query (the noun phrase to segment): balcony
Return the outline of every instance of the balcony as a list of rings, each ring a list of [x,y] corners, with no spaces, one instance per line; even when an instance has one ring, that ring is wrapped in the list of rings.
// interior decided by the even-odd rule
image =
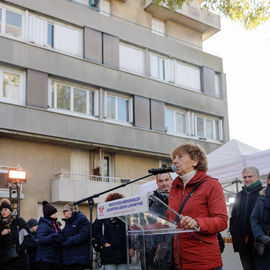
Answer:
[[[174,12],[170,10],[167,6],[163,5],[158,6],[154,4],[152,0],[146,0],[144,7],[145,11],[149,12],[152,16],[165,21],[170,20],[180,24],[184,25],[201,33],[203,40],[205,40],[213,35],[220,30],[220,16],[204,9],[202,9],[196,1],[192,2],[189,4],[183,4],[182,9],[178,9]]]
[[[83,175],[66,173],[62,173],[57,174],[51,184],[51,198],[53,203],[63,203],[75,201],[79,200],[104,191],[111,188],[121,185],[130,181],[129,179],[110,177],[91,175]],[[139,185],[145,183],[145,181],[140,181],[135,183],[119,189],[114,191],[122,194],[126,197],[133,196],[137,194],[139,189]],[[99,203],[104,201],[108,193],[95,199],[95,203]]]

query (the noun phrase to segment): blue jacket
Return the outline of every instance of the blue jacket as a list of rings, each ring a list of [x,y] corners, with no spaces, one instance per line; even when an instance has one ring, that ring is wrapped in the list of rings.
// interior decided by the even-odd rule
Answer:
[[[63,236],[63,244],[62,242],[63,250],[63,265],[78,264],[89,265],[90,261],[89,260],[89,254],[90,240],[89,236],[90,230],[90,223],[84,214],[80,212],[73,212],[71,219],[63,219],[66,224],[62,232]]]
[[[265,193],[265,189],[263,189],[260,193],[261,197],[260,195],[258,199],[255,207],[252,213],[250,218],[251,220],[251,226],[254,237],[254,239],[256,239],[261,236],[266,235],[267,233],[268,228],[263,219],[264,215],[265,208],[264,207],[264,202],[266,198]],[[255,261],[256,269],[261,270],[269,270],[270,268],[270,249],[265,247],[265,251],[263,256],[255,256]]]
[[[59,232],[56,232],[56,230],[53,225],[53,222],[47,218],[41,217],[38,224],[37,234],[38,240],[38,245],[37,249],[36,260],[37,262],[41,261],[58,264],[61,262],[61,239],[60,228],[60,224],[58,221],[56,224],[57,228]]]
[[[112,245],[109,247],[104,247],[101,251],[101,262],[103,265],[112,264],[127,264],[127,253],[126,236],[125,225],[122,221],[117,218],[112,219],[96,220],[93,224],[93,237],[95,238],[104,246],[105,242]],[[102,227],[104,223],[104,234]]]

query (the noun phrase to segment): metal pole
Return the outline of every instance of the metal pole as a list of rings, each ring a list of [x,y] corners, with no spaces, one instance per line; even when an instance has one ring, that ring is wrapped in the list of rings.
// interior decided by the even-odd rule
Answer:
[[[93,224],[93,210],[94,202],[93,198],[88,200],[90,215],[90,270],[93,270],[93,247],[92,243],[93,235],[92,222]]]
[[[20,185],[17,181],[16,183],[17,193],[17,216],[20,217]]]

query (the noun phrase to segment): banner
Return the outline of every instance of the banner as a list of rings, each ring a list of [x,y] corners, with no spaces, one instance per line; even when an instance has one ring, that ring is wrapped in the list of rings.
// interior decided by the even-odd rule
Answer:
[[[140,213],[148,211],[148,196],[145,194],[128,198],[124,198],[98,204],[97,209],[98,220],[99,219],[103,219],[107,218],[123,216],[127,215]]]

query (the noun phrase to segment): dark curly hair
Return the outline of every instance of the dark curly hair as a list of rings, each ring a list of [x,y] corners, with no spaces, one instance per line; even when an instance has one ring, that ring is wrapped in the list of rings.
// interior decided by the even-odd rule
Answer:
[[[194,160],[198,161],[198,164],[193,168],[196,169],[198,171],[205,171],[205,173],[208,169],[208,165],[205,151],[198,145],[193,144],[189,143],[184,143],[186,144],[182,144],[175,148],[171,154],[172,161],[178,154],[183,153],[183,152],[188,154],[192,160]]]
[[[106,197],[105,202],[111,201],[123,198],[125,197],[121,194],[119,193],[112,193],[110,194]]]

